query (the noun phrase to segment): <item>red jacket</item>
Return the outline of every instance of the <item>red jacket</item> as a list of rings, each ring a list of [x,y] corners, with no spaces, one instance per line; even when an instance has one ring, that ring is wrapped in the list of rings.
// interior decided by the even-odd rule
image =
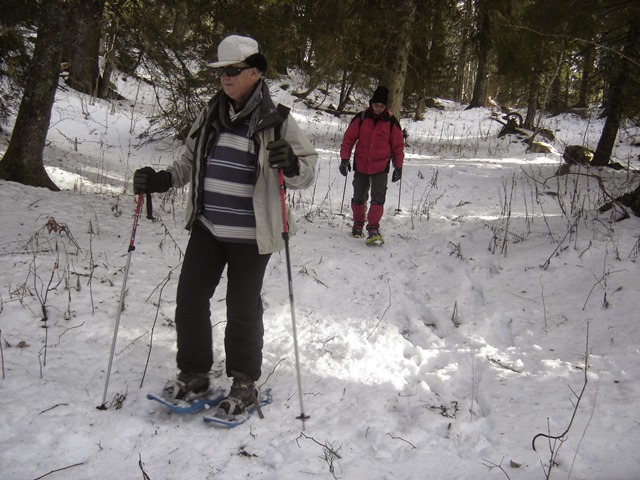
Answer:
[[[387,108],[382,115],[376,117],[370,107],[355,116],[346,130],[340,149],[340,159],[350,159],[352,151],[355,144],[354,165],[354,170],[366,174],[376,174],[389,169],[390,160],[395,168],[402,169],[404,157],[404,141],[400,124]]]

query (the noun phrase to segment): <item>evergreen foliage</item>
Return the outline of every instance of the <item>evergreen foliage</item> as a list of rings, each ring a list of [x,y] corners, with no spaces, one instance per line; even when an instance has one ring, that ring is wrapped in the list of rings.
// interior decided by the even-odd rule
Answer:
[[[356,93],[366,98],[380,82],[390,86],[390,103],[397,113],[422,119],[428,99],[438,97],[469,103],[470,107],[498,104],[504,110],[516,108],[528,110],[523,126],[534,131],[539,110],[554,114],[602,105],[602,114],[611,120],[596,156],[599,162],[606,165],[621,121],[640,117],[639,6],[637,0],[373,0],[99,0],[87,0],[77,7],[63,50],[62,64],[69,67],[65,77],[71,87],[104,98],[117,95],[110,80],[113,69],[148,80],[165,99],[151,135],[175,135],[181,139],[212,92],[217,89],[217,77],[205,64],[215,59],[217,43],[227,34],[244,34],[258,39],[270,63],[269,75],[284,74],[292,67],[306,76],[306,90],[295,93],[301,98],[328,85],[341,87],[338,105],[315,105],[338,113],[353,112]],[[51,3],[72,4],[75,0],[51,0],[33,1],[3,0],[0,11],[0,123],[16,110],[32,53],[39,11]]]

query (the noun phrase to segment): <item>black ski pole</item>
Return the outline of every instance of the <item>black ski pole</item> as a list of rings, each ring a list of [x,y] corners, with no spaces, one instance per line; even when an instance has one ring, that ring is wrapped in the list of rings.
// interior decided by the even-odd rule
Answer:
[[[402,186],[402,176],[399,181],[399,189],[398,202],[398,206],[395,213],[397,214],[402,212],[401,208],[400,207],[400,202]]]
[[[309,418],[304,412],[303,397],[301,373],[297,337],[297,332],[295,316],[295,312],[291,266],[289,247],[289,234],[287,218],[287,212],[285,198],[285,189],[284,178],[282,169],[278,170],[283,223],[283,230],[282,234],[285,244],[285,249],[287,269],[289,293],[293,338],[295,359],[295,363],[297,375],[298,392],[301,412],[300,416],[295,418],[302,420],[302,428],[304,432],[305,420]]]
[[[100,410],[106,410],[106,399],[116,343],[117,336],[124,299],[130,263],[132,253],[135,249],[135,237],[144,196],[144,192],[140,192],[138,196],[131,235],[128,250],[128,254],[123,279],[119,304],[117,312],[111,348],[105,383],[102,404],[96,408]],[[150,201],[147,202],[147,215],[149,217],[152,210]],[[150,199],[149,193],[147,198]]]
[[[344,201],[346,190],[348,175],[345,175],[345,180],[344,185],[342,198],[341,205],[340,214],[338,215],[342,215],[343,209]]]

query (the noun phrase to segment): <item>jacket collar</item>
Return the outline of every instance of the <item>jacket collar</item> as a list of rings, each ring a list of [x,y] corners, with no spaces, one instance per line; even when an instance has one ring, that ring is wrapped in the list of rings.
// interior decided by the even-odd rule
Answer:
[[[271,98],[268,87],[264,81],[261,81],[254,95],[260,95],[261,99],[258,100],[252,120],[253,126],[252,130],[254,134],[265,129],[271,128],[285,121],[278,112],[276,107]],[[207,108],[207,121],[212,124],[217,125],[223,123],[228,125],[230,123],[229,114],[229,100],[223,90],[219,90],[209,102]]]
[[[365,116],[371,118],[376,121],[379,120],[389,121],[391,117],[390,111],[386,107],[382,114],[378,115],[376,115],[371,107],[367,107],[367,108],[365,112]]]

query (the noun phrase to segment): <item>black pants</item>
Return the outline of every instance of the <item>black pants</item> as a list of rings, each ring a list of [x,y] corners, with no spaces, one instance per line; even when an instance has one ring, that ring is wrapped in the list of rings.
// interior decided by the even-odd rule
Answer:
[[[353,203],[364,204],[367,202],[369,195],[369,189],[371,192],[371,203],[374,204],[385,205],[388,177],[388,172],[384,171],[370,175],[355,171],[352,184],[354,189],[352,201]]]
[[[207,373],[213,365],[212,332],[210,317],[210,301],[226,266],[227,270],[227,292],[226,296],[227,322],[225,332],[226,371],[228,376],[238,376],[258,380],[261,374],[263,335],[263,310],[261,291],[266,267],[271,255],[260,255],[256,245],[219,242],[210,232],[200,225],[194,225],[186,251],[177,289],[176,325],[178,350],[177,355],[177,367],[184,372]]]

